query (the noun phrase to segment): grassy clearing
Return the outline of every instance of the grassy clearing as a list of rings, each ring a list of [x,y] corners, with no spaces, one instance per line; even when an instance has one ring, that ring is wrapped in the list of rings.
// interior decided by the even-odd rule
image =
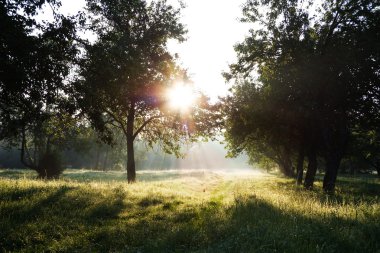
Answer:
[[[320,190],[320,184],[316,191],[305,191],[294,186],[294,181],[274,176],[249,174],[234,175],[214,172],[188,171],[139,172],[138,177],[141,181],[132,185],[125,184],[125,173],[115,172],[67,171],[61,180],[49,182],[33,180],[35,176],[32,172],[0,170],[0,251],[31,252],[56,251],[73,252],[334,252],[380,252],[380,181],[375,178],[357,179],[341,178],[336,196],[326,196]]]

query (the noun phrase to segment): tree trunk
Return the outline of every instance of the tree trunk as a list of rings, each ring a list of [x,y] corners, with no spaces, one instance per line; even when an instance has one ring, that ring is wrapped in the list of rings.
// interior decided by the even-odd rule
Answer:
[[[98,170],[99,168],[100,150],[100,144],[97,145],[96,153],[95,168],[95,170]]]
[[[304,187],[307,189],[312,189],[313,187],[314,182],[317,169],[317,160],[316,153],[315,151],[311,151],[308,156],[308,166],[306,174],[304,183]]]
[[[284,176],[289,177],[294,177],[294,173],[293,173],[291,160],[285,159],[286,160],[281,160],[279,163],[279,168],[281,172],[282,172]]]
[[[130,108],[128,112],[127,123],[126,135],[127,139],[127,175],[128,183],[134,183],[136,180],[135,160],[134,153],[134,126],[135,112],[134,103],[132,103]]]
[[[324,134],[325,143],[326,147],[325,159],[326,163],[326,172],[324,177],[323,186],[324,191],[330,193],[334,192],[337,176],[340,164],[346,149],[348,141],[349,133],[347,126],[343,120],[341,124],[337,125],[336,130],[329,128]]]
[[[106,149],[103,163],[103,171],[107,171],[108,156],[109,149],[107,145]]]
[[[297,162],[297,185],[301,185],[302,183],[303,177],[303,173],[304,167],[303,169],[304,157],[304,152],[302,148],[299,152]]]
[[[49,135],[46,140],[46,148],[44,149],[46,149],[45,153],[48,154],[52,153],[51,152],[51,139]]]
[[[135,161],[134,154],[133,137],[128,137],[127,140],[127,175],[128,183],[132,183],[136,181]]]
[[[29,153],[27,149],[26,136],[26,130],[25,126],[23,126],[21,132],[22,138],[21,142],[20,157],[21,163],[26,167],[33,170],[38,171],[37,165],[35,163],[30,157]],[[28,156],[28,159],[25,157]],[[28,160],[30,161],[27,161]]]
[[[341,152],[334,153],[331,153],[326,156],[326,172],[324,178],[323,184],[323,188],[325,192],[334,192],[335,186],[336,181],[339,168],[342,157],[339,153]]]
[[[290,156],[290,155],[287,149],[283,148],[280,152],[278,159],[278,163],[280,171],[287,177],[294,177],[294,171],[292,166],[292,162]]]

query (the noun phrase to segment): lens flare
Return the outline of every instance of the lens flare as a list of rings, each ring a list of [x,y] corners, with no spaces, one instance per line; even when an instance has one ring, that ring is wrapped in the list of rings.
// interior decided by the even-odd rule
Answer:
[[[193,89],[191,86],[180,83],[177,83],[169,90],[167,94],[167,98],[169,102],[169,106],[174,109],[179,109],[177,110],[183,111],[188,110],[195,102],[196,97]]]

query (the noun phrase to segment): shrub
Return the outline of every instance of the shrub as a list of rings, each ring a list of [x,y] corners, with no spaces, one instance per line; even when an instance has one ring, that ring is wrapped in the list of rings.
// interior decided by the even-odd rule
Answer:
[[[62,166],[61,159],[58,153],[54,152],[49,152],[51,153],[46,153],[40,158],[37,170],[38,174],[38,178],[45,179],[57,179],[62,174],[63,170],[64,170]]]

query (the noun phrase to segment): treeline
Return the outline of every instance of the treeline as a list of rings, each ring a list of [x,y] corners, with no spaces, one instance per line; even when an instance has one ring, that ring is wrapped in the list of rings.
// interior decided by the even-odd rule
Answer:
[[[226,152],[223,145],[217,141],[213,141],[194,143],[189,143],[181,147],[184,157],[178,157],[164,152],[159,145],[154,145],[152,149],[141,141],[135,144],[135,156],[136,168],[143,170],[189,170],[226,170],[247,169],[249,168],[248,160],[246,156],[241,156],[235,159],[225,158]],[[127,164],[127,151],[122,139],[117,143],[112,146],[105,144],[98,139],[96,133],[89,129],[93,134],[81,139],[80,142],[74,143],[68,148],[63,148],[59,150],[59,156],[63,168],[80,169],[103,171],[124,171]],[[24,166],[20,161],[20,151],[18,147],[10,147],[5,145],[0,145],[0,168],[24,168]]]
[[[107,171],[110,170],[124,170],[127,162],[127,154],[125,146],[122,139],[114,142],[113,145],[109,145],[101,141],[98,137],[96,132],[89,127],[85,132],[82,133],[65,140],[66,145],[61,146],[53,143],[56,155],[60,162],[62,168],[86,169]],[[2,143],[2,146],[0,143],[0,168],[24,168],[25,166],[20,160],[21,151],[19,147],[10,145],[7,143]],[[143,143],[135,143],[136,157],[136,162],[139,168],[147,168],[148,166],[147,162],[155,156],[163,156],[163,152],[160,151],[159,147],[155,147],[155,151],[150,152]],[[37,151],[33,155],[38,156]],[[37,159],[36,157],[32,157],[32,159]],[[159,163],[155,169],[158,169]],[[165,165],[168,165],[168,160]]]
[[[226,137],[232,156],[243,151],[248,153],[252,161],[268,165],[276,164],[284,175],[297,178],[297,182],[309,189],[313,187],[317,169],[324,171],[323,187],[325,191],[333,191],[339,169],[376,171],[380,173],[380,1],[329,0],[318,3],[296,0],[282,1],[248,0],[244,7],[242,21],[250,23],[254,27],[244,41],[234,46],[239,60],[223,75],[234,84],[228,97],[224,99],[221,105],[221,111],[225,118]]]
[[[83,169],[101,171],[125,171],[127,163],[127,154],[125,145],[115,145],[111,146],[103,143],[96,139],[86,143],[86,146],[81,145],[80,150],[78,147],[72,146],[69,148],[60,149],[56,150],[62,168]],[[152,149],[148,149],[143,143],[135,145],[135,157],[136,167],[143,170],[152,170],[179,169],[185,166],[179,165],[179,161],[183,158],[177,158],[173,155],[169,155],[165,153],[157,146]],[[16,147],[0,147],[0,168],[20,169],[25,167],[20,160],[20,150]],[[187,168],[197,169],[200,167],[193,164],[188,164]]]

